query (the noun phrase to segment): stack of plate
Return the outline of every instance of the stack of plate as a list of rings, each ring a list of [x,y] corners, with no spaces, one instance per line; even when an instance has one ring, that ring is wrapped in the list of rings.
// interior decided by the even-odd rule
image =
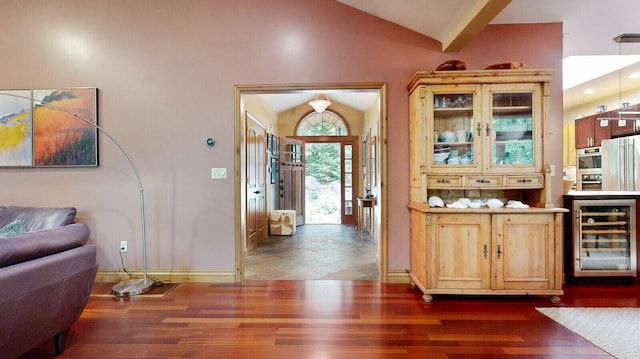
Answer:
[[[434,158],[434,163],[437,164],[444,164],[446,160],[449,156],[450,155],[449,151],[445,151],[447,152],[436,152],[433,154]]]

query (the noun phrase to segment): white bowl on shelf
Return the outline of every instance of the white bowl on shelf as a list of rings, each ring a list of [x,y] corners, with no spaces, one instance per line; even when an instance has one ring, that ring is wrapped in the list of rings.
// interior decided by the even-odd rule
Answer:
[[[441,142],[457,142],[457,137],[455,133],[451,131],[443,131],[441,138],[444,140]]]

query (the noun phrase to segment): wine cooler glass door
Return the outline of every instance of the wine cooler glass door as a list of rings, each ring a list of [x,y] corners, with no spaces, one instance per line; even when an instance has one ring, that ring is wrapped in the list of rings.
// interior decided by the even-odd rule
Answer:
[[[584,201],[575,201],[574,206],[576,233],[574,248],[575,263],[574,268],[574,276],[635,276],[637,264],[636,254],[635,211],[635,200],[586,200]]]

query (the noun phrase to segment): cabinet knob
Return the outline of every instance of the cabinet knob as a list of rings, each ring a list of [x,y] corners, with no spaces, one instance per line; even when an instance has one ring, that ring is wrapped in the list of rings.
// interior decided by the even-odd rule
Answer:
[[[533,181],[530,179],[520,179],[516,181],[519,183],[530,183]]]
[[[501,254],[503,253],[501,250],[501,246],[499,245],[497,245],[497,258],[499,259],[501,258]]]
[[[490,183],[490,181],[485,179],[478,179],[474,182],[484,184]]]

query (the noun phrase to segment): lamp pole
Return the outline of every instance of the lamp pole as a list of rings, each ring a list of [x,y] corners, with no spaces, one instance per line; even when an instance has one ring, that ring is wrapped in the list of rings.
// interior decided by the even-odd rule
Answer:
[[[150,291],[155,282],[149,280],[147,266],[147,251],[146,230],[145,209],[144,192],[141,177],[137,168],[134,162],[125,149],[111,134],[97,124],[82,116],[65,108],[46,101],[15,94],[7,93],[0,93],[3,95],[26,99],[64,112],[90,125],[103,134],[117,147],[129,163],[135,175],[137,181],[139,194],[140,208],[141,232],[143,260],[143,273],[144,275],[142,279],[132,279],[119,282],[112,287],[112,294],[120,297],[137,295]]]

